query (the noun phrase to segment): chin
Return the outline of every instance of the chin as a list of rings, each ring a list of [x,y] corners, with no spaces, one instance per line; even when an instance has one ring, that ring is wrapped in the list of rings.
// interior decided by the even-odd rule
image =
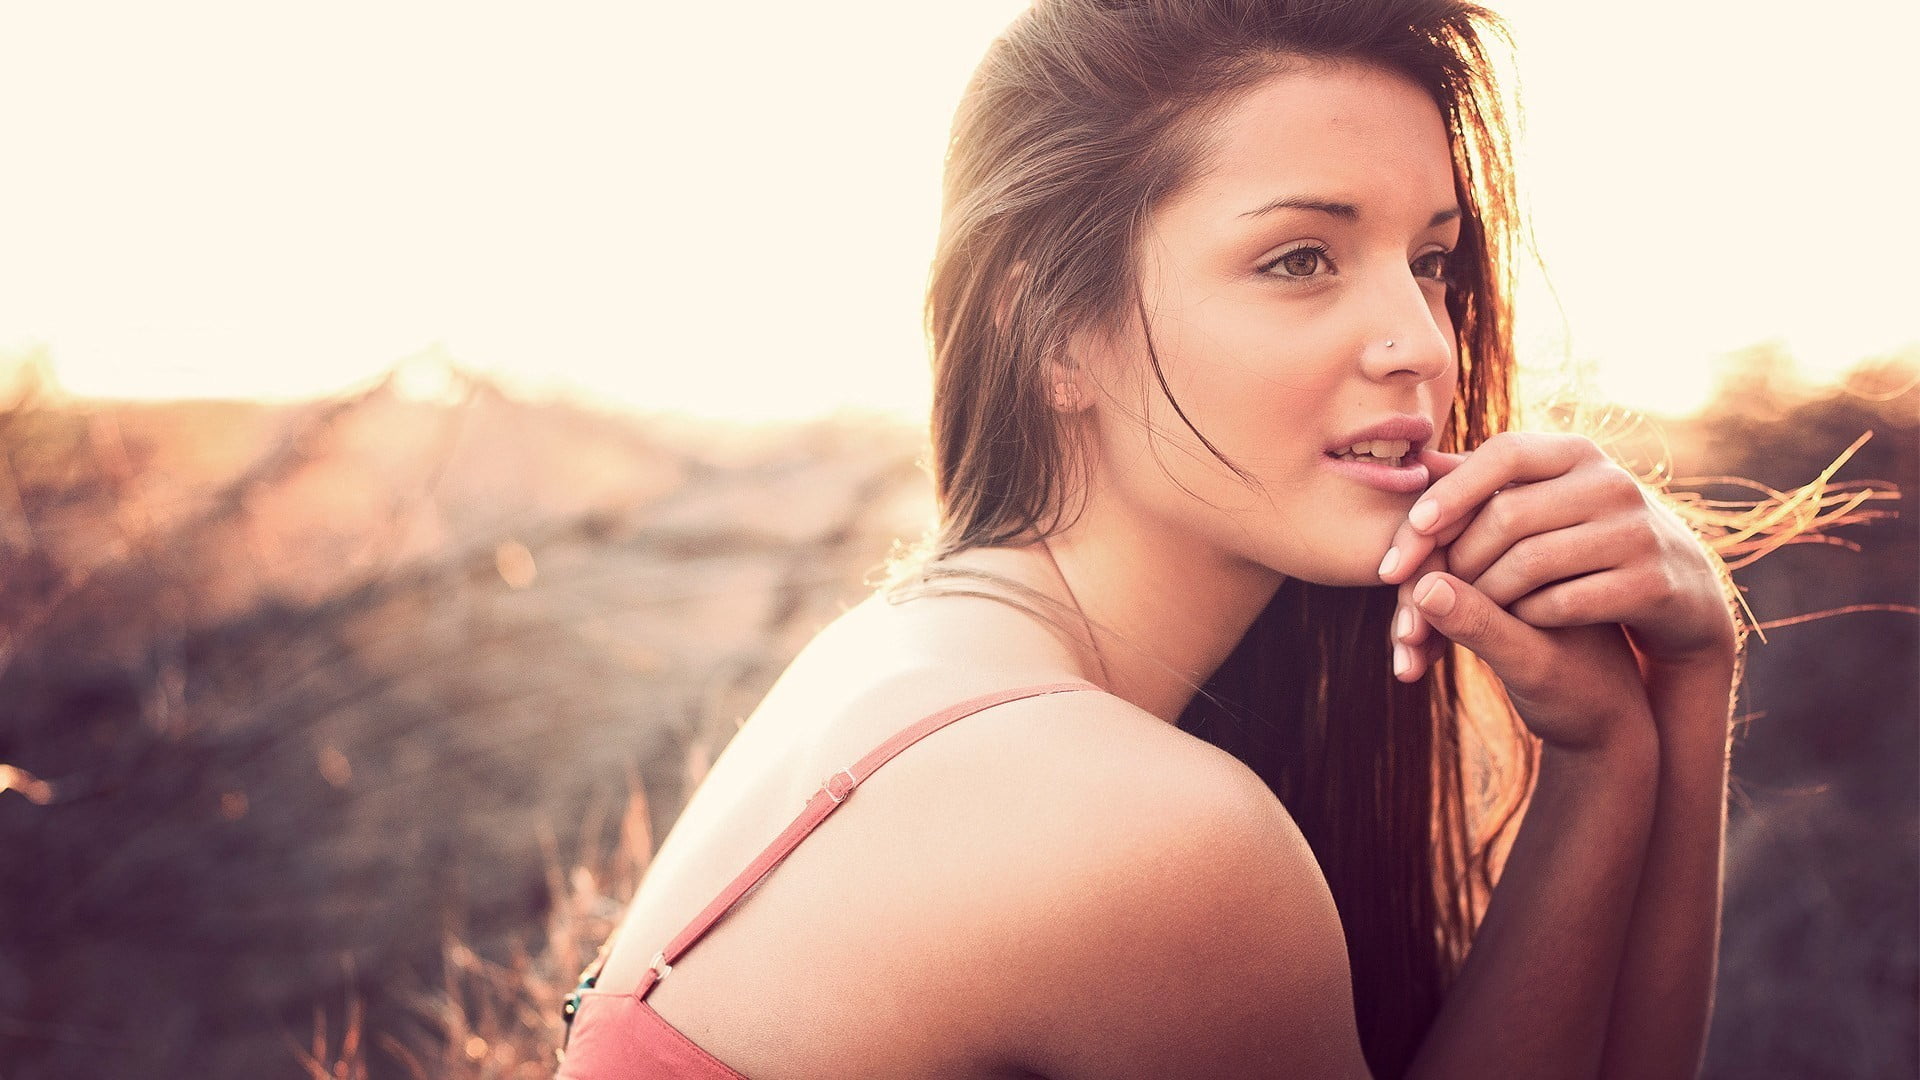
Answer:
[[[1371,562],[1332,562],[1310,567],[1295,567],[1293,571],[1281,570],[1287,577],[1322,586],[1343,588],[1374,587],[1387,585],[1378,576],[1379,559],[1384,556],[1385,547]]]
[[[1313,565],[1298,567],[1302,572],[1296,576],[1319,585],[1344,588],[1376,586],[1386,584],[1379,579],[1378,566],[1391,545],[1393,532],[1390,526],[1376,539],[1362,535],[1351,535],[1362,530],[1350,529],[1349,535],[1333,538],[1326,548],[1316,554],[1320,556]]]
[[[1387,584],[1380,579],[1377,572],[1377,563],[1375,566],[1349,574],[1342,574],[1338,580],[1321,581],[1316,583],[1334,587],[1348,587],[1353,588],[1386,586]]]
[[[1287,578],[1322,586],[1342,588],[1376,587],[1386,585],[1379,577],[1378,568],[1392,542],[1398,522],[1383,518],[1378,539],[1349,535],[1326,538],[1313,548],[1305,551],[1277,549],[1258,553],[1251,560]]]

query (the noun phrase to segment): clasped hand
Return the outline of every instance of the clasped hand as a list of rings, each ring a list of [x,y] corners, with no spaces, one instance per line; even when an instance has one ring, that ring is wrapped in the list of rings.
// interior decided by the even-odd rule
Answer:
[[[1604,736],[1604,717],[1645,708],[1644,671],[1732,656],[1735,630],[1708,552],[1683,521],[1584,435],[1510,432],[1495,435],[1469,455],[1423,450],[1420,458],[1434,478],[1398,530],[1381,569],[1382,581],[1400,585],[1394,630],[1397,676],[1406,682],[1421,678],[1450,640],[1467,647],[1492,667],[1523,718],[1543,740],[1581,747]]]

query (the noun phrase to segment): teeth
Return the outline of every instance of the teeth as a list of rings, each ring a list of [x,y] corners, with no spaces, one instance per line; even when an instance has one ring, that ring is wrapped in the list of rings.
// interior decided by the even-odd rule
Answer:
[[[1391,457],[1395,458],[1405,456],[1411,445],[1408,440],[1372,440],[1358,443],[1346,449],[1348,453],[1386,458]]]
[[[1395,467],[1399,467],[1411,448],[1410,440],[1381,440],[1359,442],[1344,450],[1334,451],[1335,456],[1343,460],[1354,460],[1385,464]]]
[[[1370,454],[1361,455],[1346,451],[1334,455],[1342,460],[1364,461],[1371,463],[1380,463],[1395,467],[1399,467],[1403,459],[1402,457],[1381,457]]]

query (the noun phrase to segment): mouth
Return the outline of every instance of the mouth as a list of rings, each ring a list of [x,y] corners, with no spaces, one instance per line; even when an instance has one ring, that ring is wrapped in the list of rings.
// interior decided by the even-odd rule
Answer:
[[[1387,466],[1397,468],[1417,456],[1421,448],[1419,443],[1408,440],[1396,440],[1380,439],[1356,444],[1347,447],[1324,451],[1327,457],[1339,460]]]
[[[1387,445],[1352,446],[1323,452],[1327,467],[1334,472],[1365,486],[1400,496],[1415,494],[1427,487],[1430,481],[1428,466],[1418,461],[1419,445],[1403,441],[1397,444],[1388,439]]]

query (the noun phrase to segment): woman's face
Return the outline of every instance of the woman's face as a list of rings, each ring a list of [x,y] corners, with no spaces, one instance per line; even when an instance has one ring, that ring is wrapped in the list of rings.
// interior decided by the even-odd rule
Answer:
[[[1380,421],[1411,422],[1412,455],[1436,445],[1450,412],[1457,372],[1454,330],[1445,305],[1447,257],[1459,238],[1460,222],[1446,128],[1434,101],[1405,77],[1370,67],[1320,64],[1271,77],[1223,116],[1199,178],[1155,210],[1143,242],[1140,274],[1154,345],[1173,396],[1203,435],[1258,482],[1251,491],[1201,445],[1157,388],[1136,321],[1125,340],[1075,350],[1099,386],[1092,412],[1102,499],[1118,499],[1159,528],[1204,532],[1210,545],[1293,577],[1331,585],[1373,585],[1392,534],[1427,482],[1423,466],[1353,465],[1330,456]],[[1159,434],[1150,446],[1136,402]]]

